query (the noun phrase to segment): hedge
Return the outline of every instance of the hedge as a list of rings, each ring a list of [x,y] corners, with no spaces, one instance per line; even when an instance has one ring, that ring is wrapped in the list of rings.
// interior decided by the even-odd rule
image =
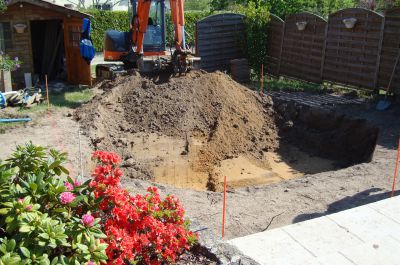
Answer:
[[[93,16],[92,21],[92,38],[94,45],[99,52],[103,51],[104,45],[104,35],[106,30],[113,29],[123,31],[128,31],[130,22],[129,15],[127,11],[111,11],[89,10],[83,11]],[[189,44],[193,44],[195,39],[195,29],[196,21],[197,21],[211,14],[208,12],[201,12],[192,11],[188,12],[185,12],[185,19],[186,21],[185,26],[187,34],[187,41]],[[167,28],[167,44],[173,43],[173,25],[169,22],[171,21],[171,17],[169,13],[166,14]]]

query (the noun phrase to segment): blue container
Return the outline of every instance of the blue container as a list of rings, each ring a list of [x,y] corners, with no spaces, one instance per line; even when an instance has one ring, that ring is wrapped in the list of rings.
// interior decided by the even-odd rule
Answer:
[[[0,92],[0,108],[4,108],[6,105],[6,99],[4,95]]]

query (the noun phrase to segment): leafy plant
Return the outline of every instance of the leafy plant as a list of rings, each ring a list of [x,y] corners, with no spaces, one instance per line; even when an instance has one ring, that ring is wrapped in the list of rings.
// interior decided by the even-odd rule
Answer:
[[[258,1],[248,3],[247,6],[237,6],[236,11],[244,15],[245,17],[244,21],[246,29],[246,35],[244,40],[242,44],[243,50],[245,54],[249,61],[250,66],[256,74],[257,76],[261,76],[261,70],[262,64],[266,65],[267,51],[267,31],[268,25],[270,18],[269,8],[262,0],[256,0]]]
[[[7,4],[5,0],[0,0],[0,12],[5,10],[7,6]]]
[[[97,51],[102,51],[104,48],[104,35],[106,31],[112,29],[120,31],[129,31],[130,20],[129,15],[127,11],[111,11],[89,10],[84,11],[93,16],[92,21],[93,30],[92,35],[92,39],[95,47]],[[185,23],[187,42],[191,44],[194,44],[195,34],[196,22],[201,19],[209,15],[211,13],[208,11],[185,11]],[[166,12],[166,24],[167,26],[166,31],[167,45],[173,43],[174,36],[173,31],[173,26],[171,23],[171,19],[170,12]]]
[[[13,59],[10,59],[10,57],[2,52],[0,50],[0,70],[3,71],[14,71],[18,69],[22,63],[17,57]]]
[[[107,238],[108,247],[106,251],[109,259],[109,264],[170,264],[175,262],[184,249],[187,249],[195,243],[198,236],[189,230],[189,222],[184,219],[184,211],[178,199],[171,195],[162,200],[155,187],[150,187],[146,196],[137,195],[133,197],[120,186],[121,170],[117,167],[121,160],[116,154],[100,151],[96,151],[93,156],[99,164],[92,174],[94,178],[90,184],[94,191],[95,197],[101,201],[99,211],[95,216],[100,216]]]
[[[19,146],[10,158],[0,164],[0,225],[2,229],[0,233],[1,242],[0,251],[2,255],[0,259],[3,264],[88,264],[99,264],[107,260],[106,251],[107,245],[101,241],[106,237],[101,230],[99,217],[87,223],[87,216],[92,216],[90,212],[98,207],[94,206],[99,203],[95,198],[87,182],[82,184],[69,178],[64,181],[59,177],[64,174],[68,174],[68,170],[61,164],[66,161],[66,154],[51,150],[28,143],[24,146]]]

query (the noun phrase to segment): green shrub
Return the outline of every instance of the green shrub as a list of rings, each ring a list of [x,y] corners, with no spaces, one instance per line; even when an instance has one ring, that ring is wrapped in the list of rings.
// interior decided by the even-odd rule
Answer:
[[[189,45],[194,46],[195,42],[196,26],[196,22],[212,14],[208,11],[202,11],[200,12],[192,11],[190,12],[185,12],[185,22],[186,40]],[[166,28],[167,44],[169,46],[171,46],[171,44],[174,44],[174,35],[173,26],[170,13],[166,13],[166,18],[167,30]]]
[[[6,8],[6,2],[4,0],[0,0],[0,12],[5,10]]]
[[[97,52],[103,51],[104,47],[104,35],[106,31],[112,29],[122,31],[129,31],[130,20],[128,12],[122,11],[109,11],[89,10],[84,11],[93,16],[92,21],[92,39]],[[208,11],[201,12],[195,11],[189,11],[185,13],[186,28],[187,34],[186,33],[188,44],[193,44],[195,39],[195,32],[196,22],[210,14]],[[171,17],[169,12],[166,15],[167,30],[166,28],[166,37],[167,45],[172,44],[174,39],[173,30],[173,26],[171,22]]]
[[[267,31],[268,25],[270,18],[269,7],[260,0],[257,0],[257,2],[251,2],[246,6],[238,6],[236,9],[238,13],[245,15],[244,21],[246,30],[245,38],[242,43],[245,56],[248,58],[250,66],[253,70],[256,75],[259,76],[261,75],[261,68],[263,64],[266,65],[267,51]]]
[[[4,162],[0,162],[0,228],[0,265],[42,264],[99,264],[107,259],[105,251],[108,245],[100,242],[105,236],[101,230],[99,218],[94,218],[91,214],[91,209],[96,209],[99,202],[95,200],[94,195],[89,189],[88,182],[81,184],[69,178],[64,182],[59,176],[69,173],[62,165],[66,160],[66,154],[36,146],[30,143],[25,146],[18,146],[13,155]]]
[[[97,52],[103,51],[104,47],[104,35],[106,31],[112,29],[122,31],[128,31],[130,23],[129,15],[127,11],[113,11],[91,10],[83,11],[93,16],[91,19],[92,23],[92,36],[93,43],[95,47]]]

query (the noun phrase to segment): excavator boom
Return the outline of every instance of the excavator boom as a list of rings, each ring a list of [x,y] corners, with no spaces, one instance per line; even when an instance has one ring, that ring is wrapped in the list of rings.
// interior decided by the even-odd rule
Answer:
[[[138,67],[140,72],[155,72],[170,69],[177,73],[183,73],[200,67],[200,58],[194,57],[187,48],[185,36],[184,0],[169,0],[171,12],[171,19],[174,29],[174,42],[170,55],[166,50],[166,38],[165,29],[166,25],[165,12],[165,0],[130,0],[132,8],[132,15],[131,28],[130,32],[121,32],[113,30],[107,31],[106,35],[104,56],[106,61],[119,61],[123,62],[126,68]]]

